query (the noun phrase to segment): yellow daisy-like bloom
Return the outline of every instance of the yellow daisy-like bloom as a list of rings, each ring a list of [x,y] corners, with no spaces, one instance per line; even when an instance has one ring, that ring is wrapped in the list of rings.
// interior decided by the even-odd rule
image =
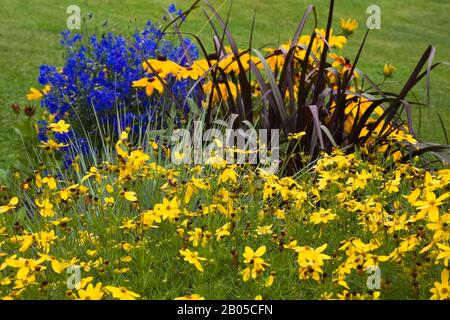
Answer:
[[[152,78],[143,78],[139,80],[135,81],[133,81],[132,86],[134,87],[141,88],[145,88],[147,97],[148,96],[152,96],[155,91],[155,90],[161,94],[164,92],[164,86],[163,82],[159,79],[155,77],[150,77]]]
[[[70,124],[68,124],[63,120],[59,120],[57,123],[53,123],[49,124],[48,128],[52,131],[60,134],[69,132]]]
[[[180,255],[184,257],[184,261],[186,261],[190,263],[190,264],[194,264],[194,265],[198,271],[202,272],[204,271],[200,261],[204,261],[207,259],[203,257],[200,257],[196,251],[191,251],[188,249],[184,250],[179,250]]]
[[[95,287],[91,284],[88,284],[87,288],[78,290],[78,294],[79,296],[78,300],[100,300],[103,298],[104,294],[102,290],[102,283],[97,283]]]
[[[38,100],[40,99],[49,92],[50,92],[51,88],[49,85],[46,85],[41,91],[35,88],[30,88],[30,94],[29,92],[26,96],[27,100],[31,101],[32,100]]]
[[[140,297],[140,295],[125,288],[121,287],[120,288],[112,286],[105,286],[104,288],[109,292],[112,294],[113,298],[115,298],[121,300],[135,300]]]
[[[441,282],[435,282],[434,284],[434,288],[430,289],[430,291],[433,295],[432,294],[431,300],[445,300],[449,298],[450,296],[449,275],[449,271],[448,269],[444,269],[441,273]]]
[[[0,214],[8,212],[10,210],[15,209],[19,201],[17,197],[12,197],[14,198],[11,198],[8,204],[3,206],[0,206]]]
[[[156,72],[162,78],[166,78],[169,74],[174,75],[176,76],[182,67],[176,63],[165,58],[161,58],[157,59],[149,59],[146,61],[144,61],[142,65],[144,70],[151,74]]]
[[[38,208],[39,208],[39,212],[42,217],[53,217],[54,215],[53,206],[49,199],[47,198],[41,201],[38,199],[35,200],[35,202]]]
[[[340,27],[344,33],[348,35],[353,34],[353,33],[358,27],[358,22],[354,19],[350,19],[352,18],[347,19],[341,18],[340,21]]]
[[[333,214],[330,208],[326,210],[322,208],[320,208],[319,212],[315,212],[311,215],[310,220],[311,222],[315,224],[319,224],[323,223],[325,224],[332,220],[333,220],[336,218],[336,214]]]
[[[417,209],[421,210],[417,215],[417,219],[423,219],[426,215],[431,222],[435,222],[439,220],[439,207],[443,205],[445,200],[450,197],[450,192],[444,194],[439,197],[436,197],[435,193],[431,191],[427,191],[426,195],[424,200],[417,200],[412,205],[417,207]]]

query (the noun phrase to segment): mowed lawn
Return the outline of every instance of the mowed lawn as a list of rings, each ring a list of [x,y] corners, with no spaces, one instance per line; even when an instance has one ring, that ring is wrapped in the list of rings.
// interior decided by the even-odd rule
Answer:
[[[17,155],[24,152],[19,136],[13,132],[18,120],[9,107],[13,102],[26,103],[25,95],[31,86],[37,86],[38,68],[43,63],[58,65],[63,61],[62,52],[59,46],[59,33],[66,28],[66,7],[75,3],[80,6],[84,19],[81,27],[91,32],[109,31],[129,34],[142,27],[147,20],[160,21],[165,9],[173,2],[181,9],[187,9],[193,1],[181,0],[170,1],[162,0],[101,0],[68,1],[56,0],[18,0],[12,1],[0,0],[0,168],[6,168],[18,162]],[[381,72],[383,64],[390,63],[398,68],[394,77],[384,84],[384,88],[398,93],[428,44],[433,44],[438,50],[434,61],[450,61],[450,23],[448,16],[450,1],[446,0],[369,0],[336,1],[335,16],[335,29],[338,29],[339,17],[356,18],[360,23],[360,28],[351,39],[348,48],[342,53],[352,60],[363,36],[367,17],[366,9],[371,4],[378,4],[381,9],[382,29],[371,32],[358,67],[379,83],[384,79]],[[248,47],[254,9],[256,8],[256,21],[254,39],[254,46],[275,45],[292,37],[298,23],[309,2],[316,5],[320,27],[325,25],[328,7],[328,0],[234,0],[231,11],[230,27],[240,47]],[[421,109],[422,118],[420,136],[426,140],[445,143],[446,139],[438,118],[439,113],[446,127],[450,130],[449,94],[450,84],[450,68],[441,65],[432,75],[432,105]],[[197,10],[188,19],[182,30],[201,34],[204,42],[211,48],[211,31],[202,10]],[[426,102],[425,81],[420,84],[409,98]],[[232,1],[210,1],[225,17]],[[418,127],[419,111],[417,107],[414,114]]]

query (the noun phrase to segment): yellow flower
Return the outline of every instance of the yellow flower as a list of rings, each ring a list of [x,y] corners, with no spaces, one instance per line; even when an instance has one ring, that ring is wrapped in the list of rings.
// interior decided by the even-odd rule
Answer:
[[[104,200],[105,205],[113,205],[115,203],[115,199],[112,197],[105,197]]]
[[[198,252],[193,252],[188,249],[184,250],[179,250],[180,255],[184,257],[184,261],[186,261],[190,263],[190,264],[194,264],[194,265],[198,271],[202,272],[204,271],[200,261],[202,261],[206,260],[206,258],[200,257],[198,256]]]
[[[60,134],[69,132],[70,124],[68,124],[63,120],[59,120],[57,123],[53,123],[49,124],[48,128],[52,131]]]
[[[45,143],[44,141],[38,146],[48,151],[53,150],[57,150],[64,147],[68,146],[68,144],[60,143],[58,143],[51,139],[48,139]]]
[[[386,78],[391,77],[394,72],[397,68],[390,64],[385,64],[383,68],[383,73]]]
[[[436,258],[436,260],[439,260],[444,259],[443,262],[444,262],[444,266],[448,267],[449,266],[450,258],[450,246],[438,243],[437,246],[440,250],[441,250]]]
[[[333,214],[330,208],[326,210],[320,207],[319,212],[315,212],[311,215],[310,220],[312,223],[316,224],[325,223],[325,224],[332,220],[333,220],[336,218],[336,214]]]
[[[135,202],[139,200],[137,198],[136,196],[136,192],[130,191],[125,191],[123,195],[125,199],[131,202]]]
[[[119,226],[119,229],[135,229],[136,227],[136,222],[135,224],[134,220],[130,219],[125,219],[123,223],[123,225]]]
[[[63,261],[59,261],[56,259],[51,259],[51,266],[53,271],[59,274],[67,268],[75,263],[74,261],[67,261],[61,260]]]
[[[169,201],[168,199],[164,198],[162,204],[156,204],[154,208],[155,213],[160,216],[165,220],[168,218],[172,220],[178,217],[181,211],[179,209],[178,199],[179,198],[175,197],[173,199]]]
[[[208,189],[209,185],[202,180],[194,177],[192,177],[190,181],[187,183],[186,192],[184,198],[184,202],[186,205],[190,201],[193,194],[199,190],[203,190]]]
[[[225,169],[219,177],[218,183],[224,183],[228,181],[229,180],[234,183],[238,182],[237,181],[237,176],[238,176],[234,169],[235,169],[235,165],[231,165],[233,166],[227,166],[229,167]]]
[[[41,91],[35,88],[30,88],[30,93],[27,94],[27,100],[31,101],[32,100],[37,100],[41,98],[49,92],[50,92],[51,88],[51,86],[50,85],[46,85]]]
[[[113,193],[114,191],[114,189],[112,185],[108,184],[107,184],[105,188],[105,190],[109,193]]]
[[[32,100],[38,100],[42,98],[43,97],[43,93],[37,89],[32,87],[31,89],[30,87],[30,93],[27,94],[27,100],[31,101]]]
[[[353,33],[358,27],[358,22],[354,19],[348,18],[350,19],[344,20],[346,19],[342,18],[340,20],[340,27],[344,33],[344,34],[349,35],[353,34]]]
[[[306,135],[306,132],[302,131],[303,132],[293,133],[289,133],[288,136],[288,140],[299,140],[304,136]]]
[[[178,72],[177,77],[178,80],[190,78],[194,80],[197,80],[204,75],[207,69],[205,70],[202,68],[204,67],[199,64],[195,62],[192,66],[188,67],[181,67]]]
[[[36,204],[39,209],[39,214],[43,217],[53,217],[54,215],[53,206],[49,199],[47,198],[41,201],[38,199],[34,200]]]
[[[113,298],[119,299],[122,300],[135,300],[135,299],[140,297],[140,295],[125,288],[121,287],[121,288],[110,286],[105,286],[104,288],[112,294]]]
[[[78,290],[79,299],[77,300],[100,300],[102,299],[104,294],[102,290],[102,283],[97,283],[95,287],[90,283],[88,285],[86,289],[82,289]]]
[[[140,218],[140,222],[144,227],[145,228],[158,228],[152,224],[155,222],[160,223],[161,221],[161,216],[157,214],[152,210],[147,210],[142,213]]]
[[[174,75],[176,76],[179,72],[182,67],[176,63],[165,58],[159,58],[157,59],[147,59],[149,60],[143,62],[142,65],[144,70],[151,74],[157,73],[161,78],[165,78],[170,74]]]
[[[413,206],[416,206],[418,210],[422,210],[417,214],[417,219],[423,219],[426,215],[431,222],[435,222],[439,220],[439,206],[443,205],[445,200],[450,196],[450,192],[444,194],[437,198],[433,191],[427,191],[426,193],[425,200],[418,200],[413,203]]]
[[[299,276],[300,279],[307,279],[311,278],[317,281],[320,281],[320,276],[323,272],[321,268],[325,260],[332,259],[329,256],[322,253],[327,247],[327,244],[325,244],[320,247],[315,249],[307,246],[303,247],[299,247],[296,251],[298,252]]]
[[[76,282],[75,287],[78,291],[80,289],[84,289],[89,283],[93,281],[93,277],[88,277],[81,279],[77,284]]]
[[[10,210],[15,209],[19,201],[20,200],[16,197],[12,197],[14,198],[11,198],[8,204],[3,206],[0,206],[0,214],[5,213]]]
[[[253,251],[250,247],[246,246],[243,255],[245,259],[244,263],[248,265],[248,267],[242,271],[243,279],[244,281],[248,281],[251,278],[255,279],[259,275],[264,272],[266,267],[269,266],[261,257],[265,254],[266,250],[266,246],[262,246],[255,251]]]
[[[55,234],[55,230],[48,231],[50,232],[41,231],[37,234],[36,238],[38,245],[46,252],[50,251],[49,250],[51,245],[53,245],[58,238]]]
[[[441,282],[435,282],[434,284],[434,288],[430,289],[430,291],[433,295],[430,300],[445,300],[450,298],[449,274],[449,269],[444,269],[441,273]]]
[[[262,226],[257,226],[256,233],[259,235],[269,235],[273,233],[272,229],[273,225],[271,223],[270,225]]]
[[[226,236],[228,236],[230,235],[231,223],[229,222],[227,223],[218,229],[217,229],[215,233],[216,237],[217,242],[218,241],[222,239]]]
[[[275,277],[276,273],[275,272],[271,272],[271,273],[267,279],[265,283],[265,287],[271,287],[273,284]]]
[[[46,177],[42,179],[42,183],[47,184],[50,190],[52,190],[56,189],[57,185],[56,181],[53,177],[49,176],[50,177]]]
[[[333,31],[331,28],[328,43],[333,48],[343,48],[347,42],[347,38],[344,36],[335,36],[333,35]],[[315,31],[322,36],[320,38],[317,34],[316,38],[320,43],[319,48],[323,47],[322,41],[323,43],[322,37],[325,39],[326,35],[326,30],[321,28],[317,28]],[[305,44],[307,44],[310,42],[308,41],[309,42]]]
[[[189,241],[192,242],[193,246],[196,247],[200,244],[204,247],[207,243],[207,242],[211,237],[212,236],[211,232],[207,231],[203,231],[203,229],[201,228],[195,228],[194,231],[189,231],[188,233],[189,237]]]
[[[148,96],[152,96],[155,90],[158,91],[161,95],[164,91],[164,85],[158,78],[152,77],[150,78],[143,78],[139,80],[135,81],[133,81],[132,86],[135,87],[142,87],[146,89],[146,95]]]

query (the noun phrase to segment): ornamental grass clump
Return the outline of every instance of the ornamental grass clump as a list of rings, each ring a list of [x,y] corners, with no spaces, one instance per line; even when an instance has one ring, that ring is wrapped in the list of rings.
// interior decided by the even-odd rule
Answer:
[[[208,19],[214,32],[215,53],[210,56],[202,49],[210,69],[203,88],[205,96],[206,126],[210,125],[213,119],[237,114],[242,127],[247,121],[257,128],[281,130],[284,155],[282,167],[290,173],[295,173],[319,157],[322,151],[330,152],[336,145],[351,153],[358,147],[368,155],[376,152],[385,152],[389,149],[394,160],[403,162],[429,152],[438,162],[449,164],[448,146],[420,142],[413,129],[412,108],[418,104],[408,100],[408,94],[422,79],[427,78],[429,83],[430,72],[440,64],[433,64],[435,49],[430,45],[420,59],[400,93],[396,94],[381,90],[364,72],[356,68],[362,58],[363,49],[369,35],[368,29],[353,61],[341,55],[341,49],[346,45],[358,24],[351,20],[341,20],[342,33],[332,29],[334,1],[331,0],[326,28],[318,28],[314,5],[309,6],[291,40],[278,47],[265,48],[258,50],[253,48],[239,49],[229,29],[228,19],[224,20],[209,3]],[[315,23],[313,30],[305,30],[307,18],[314,13]],[[303,137],[300,141],[288,138],[301,133]],[[425,165],[434,161],[426,157],[421,157]]]

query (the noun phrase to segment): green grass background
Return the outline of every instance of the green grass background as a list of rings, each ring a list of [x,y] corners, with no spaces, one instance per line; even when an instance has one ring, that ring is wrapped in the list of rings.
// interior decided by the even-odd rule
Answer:
[[[25,152],[19,138],[14,132],[14,127],[19,124],[9,105],[16,102],[26,103],[25,96],[30,87],[37,84],[39,66],[44,63],[58,65],[63,61],[59,40],[59,33],[66,28],[66,6],[73,4],[79,5],[83,16],[93,15],[82,27],[90,32],[105,30],[130,34],[138,27],[142,27],[147,20],[160,21],[165,9],[172,2],[182,9],[187,9],[193,1],[187,0],[127,0],[123,1],[115,0],[44,0],[0,0],[0,168],[5,168],[16,162],[19,154]],[[359,20],[360,28],[351,39],[345,55],[352,59],[362,39],[367,16],[366,9],[370,4],[378,4],[381,9],[382,29],[371,32],[358,67],[378,82],[382,81],[381,69],[384,63],[394,64],[398,69],[394,77],[385,83],[384,88],[394,92],[399,91],[429,43],[437,47],[436,61],[450,61],[450,22],[448,14],[450,10],[450,0],[345,0],[337,0],[335,10],[335,30],[340,17],[351,17]],[[231,10],[230,27],[239,45],[243,47],[248,46],[254,8],[256,8],[256,21],[254,39],[254,46],[262,46],[269,43],[276,44],[292,37],[298,23],[309,3],[316,4],[319,25],[325,26],[329,0],[235,0]],[[437,114],[441,115],[444,125],[450,129],[450,116],[448,105],[450,82],[450,68],[441,65],[432,75],[432,105],[421,109],[422,120],[419,134],[422,138],[445,144],[445,135],[441,128]],[[209,45],[211,32],[202,10],[197,10],[189,18],[182,30],[201,34],[205,42]],[[211,0],[212,4],[225,16],[229,8],[231,1]],[[425,80],[412,92],[420,101],[426,102]],[[418,129],[419,112],[417,107],[414,113]]]

